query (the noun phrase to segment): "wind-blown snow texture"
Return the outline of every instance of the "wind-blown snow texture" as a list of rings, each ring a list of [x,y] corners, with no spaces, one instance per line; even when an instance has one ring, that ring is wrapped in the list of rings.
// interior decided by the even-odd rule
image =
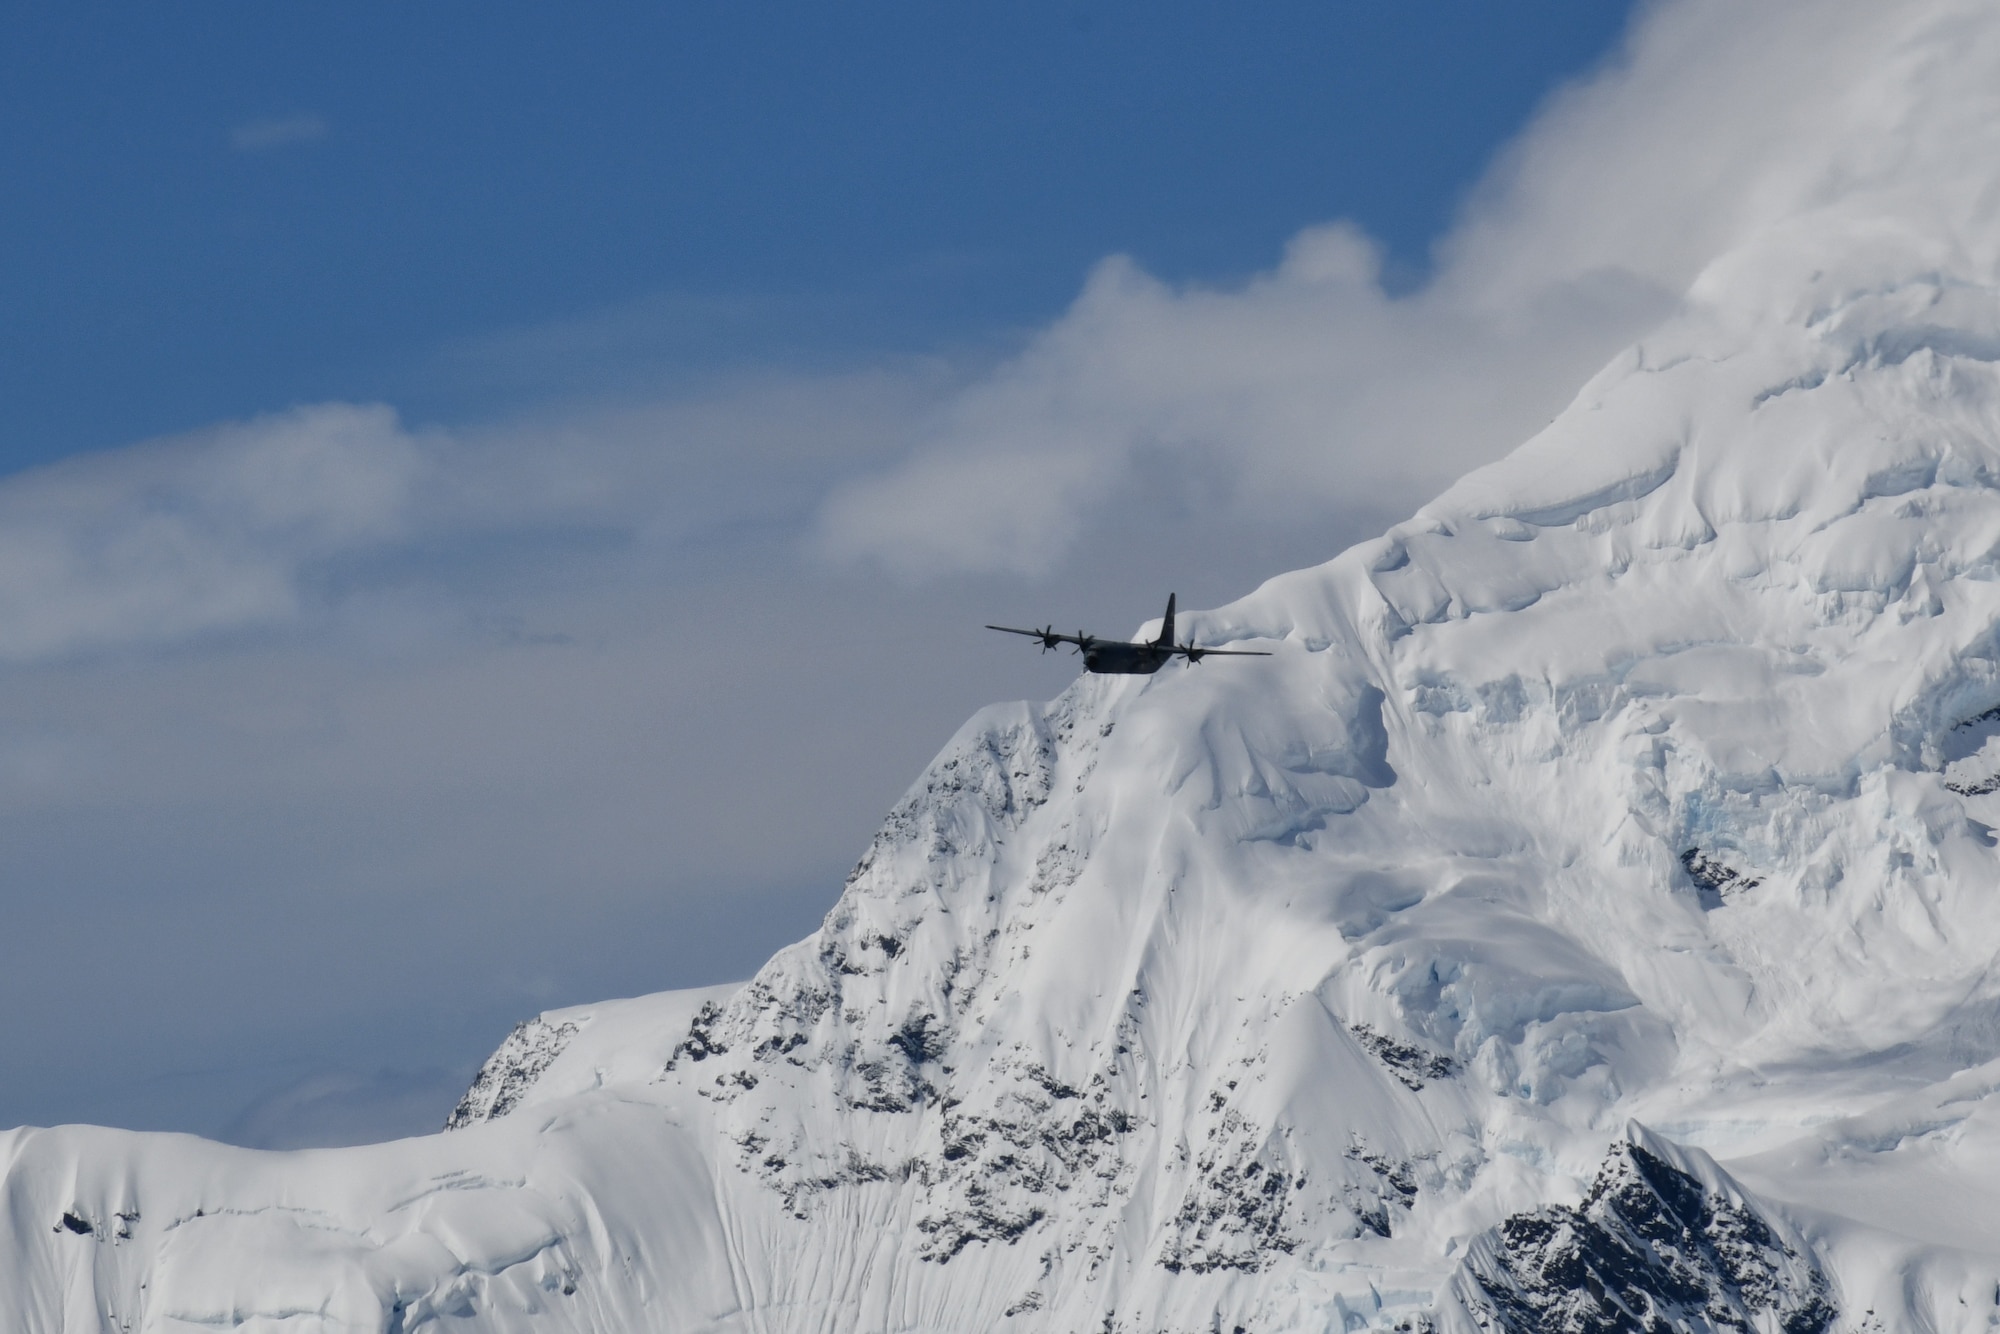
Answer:
[[[257,1154],[183,1138],[74,1127],[0,1135],[0,1281],[11,1330],[960,1331],[1987,1329],[2000,1306],[2000,539],[2000,194],[1986,178],[1870,188],[1864,162],[1843,195],[1755,234],[1704,272],[1679,315],[1603,371],[1544,433],[1381,538],[1184,623],[1199,643],[1253,643],[1275,655],[1140,678],[1084,678],[1051,705],[993,707],[968,723],[890,815],[819,933],[775,957],[749,984],[543,1015],[507,1040],[440,1137],[349,1150]],[[1995,70],[1993,22],[1924,30],[1962,73]],[[1987,163],[2000,161],[1992,118],[1966,128]]]

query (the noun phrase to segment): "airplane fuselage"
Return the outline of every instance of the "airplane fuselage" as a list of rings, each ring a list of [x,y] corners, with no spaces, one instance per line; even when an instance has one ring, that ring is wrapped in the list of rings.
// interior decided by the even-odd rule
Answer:
[[[1087,672],[1103,674],[1154,674],[1175,656],[1171,647],[1142,642],[1092,641],[1081,650]]]
[[[1082,654],[1086,671],[1098,674],[1152,675],[1175,657],[1183,657],[1190,666],[1208,656],[1270,656],[1268,651],[1215,648],[1175,643],[1175,597],[1170,593],[1157,635],[1152,641],[1132,642],[1100,639],[1082,632],[1073,635],[1056,632],[1052,624],[1035,630],[988,624],[987,629],[1038,639],[1044,652],[1065,645],[1072,645]]]

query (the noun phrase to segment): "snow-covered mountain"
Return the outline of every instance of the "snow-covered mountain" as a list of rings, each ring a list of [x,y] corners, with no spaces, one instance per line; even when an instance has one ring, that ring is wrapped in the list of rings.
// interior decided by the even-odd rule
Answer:
[[[614,1331],[1975,1330],[2000,1322],[2000,121],[1961,116],[1949,172],[1894,150],[1899,113],[2000,83],[2000,22],[1977,6],[1936,5],[1884,61],[1909,91],[1818,200],[1754,229],[1701,273],[1678,313],[1599,374],[1547,430],[1378,539],[1182,623],[1198,643],[1255,645],[1274,654],[1141,678],[1083,678],[1052,704],[995,706],[970,720],[891,813],[821,929],[738,986],[543,1014],[506,1039],[439,1137],[285,1155],[80,1126],[0,1135],[0,1300],[19,1331]]]

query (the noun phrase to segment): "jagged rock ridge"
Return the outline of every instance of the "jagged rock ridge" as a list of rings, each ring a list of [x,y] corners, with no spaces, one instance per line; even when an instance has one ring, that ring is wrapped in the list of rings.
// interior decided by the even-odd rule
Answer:
[[[518,1024],[488,1060],[484,1063],[464,1095],[445,1120],[443,1130],[457,1130],[478,1121],[492,1120],[512,1110],[576,1035],[580,1025],[539,1016]]]
[[[1641,1131],[1612,1148],[1580,1206],[1547,1206],[1512,1216],[1476,1243],[1462,1270],[1459,1296],[1480,1327],[1516,1334],[1713,1334],[1723,1331],[1773,1330],[1781,1334],[1821,1334],[1836,1318],[1831,1286],[1806,1247],[1757,1208],[1736,1184],[1709,1165],[1706,1173],[1688,1170],[1687,1157]]]

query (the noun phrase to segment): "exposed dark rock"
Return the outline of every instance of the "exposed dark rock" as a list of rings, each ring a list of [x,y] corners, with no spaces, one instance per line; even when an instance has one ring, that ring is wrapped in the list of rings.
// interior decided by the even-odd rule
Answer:
[[[1991,771],[1991,758],[1982,759],[1983,750],[1974,749],[1947,766],[1943,786],[1948,790],[1963,796],[1980,796],[2000,791],[2000,771]],[[1993,724],[2000,721],[2000,708],[1992,708],[1957,722],[1951,728],[1952,732],[1973,732],[1973,737],[1954,745],[1954,749],[1968,748],[1989,739]]]
[[[1044,1300],[1043,1294],[1037,1289],[1025,1294],[1002,1312],[1005,1317],[1010,1318],[1026,1313],[1040,1310]]]
[[[914,1170],[926,1187],[924,1208],[916,1226],[926,1235],[917,1252],[926,1260],[947,1261],[972,1242],[1013,1242],[1050,1214],[1060,1196],[1082,1186],[1091,1200],[1107,1200],[1126,1185],[1130,1170],[1123,1160],[1122,1139],[1139,1125],[1135,1116],[1115,1105],[1111,1082],[1100,1075],[1081,1089],[1058,1079],[1039,1063],[1006,1061],[992,1070],[1000,1090],[981,1100],[985,1111],[974,1113],[957,1100],[943,1103],[938,1157],[919,1160]]]
[[[936,1061],[948,1050],[947,1034],[932,1015],[925,1013],[913,1013],[889,1039],[889,1044],[899,1050],[914,1066]]]
[[[568,1021],[552,1024],[539,1016],[517,1025],[484,1065],[443,1126],[447,1132],[475,1123],[497,1119],[513,1109],[580,1030],[578,1023]]]
[[[718,1037],[717,1029],[724,1016],[724,1008],[712,1001],[703,1004],[691,1021],[688,1034],[678,1043],[670,1054],[665,1069],[671,1072],[684,1062],[697,1062],[728,1052],[728,1046]]]
[[[1284,1143],[1230,1109],[1211,1133],[1211,1148],[1196,1160],[1197,1177],[1186,1193],[1174,1219],[1174,1230],[1157,1261],[1170,1272],[1192,1271],[1198,1273],[1227,1269],[1258,1273],[1274,1255],[1291,1253],[1298,1243],[1287,1222],[1294,1194],[1306,1185],[1306,1176],[1294,1172]]]
[[[1473,1245],[1455,1283],[1457,1298],[1480,1328],[1512,1334],[1706,1334],[1776,1330],[1786,1334],[1821,1334],[1837,1316],[1830,1285],[1802,1242],[1787,1239],[1782,1228],[1705,1158],[1674,1148],[1635,1127],[1626,1141],[1613,1146],[1580,1208],[1552,1206],[1512,1216]]]
[[[1412,1164],[1373,1151],[1358,1139],[1347,1152],[1347,1157],[1369,1168],[1376,1180],[1373,1189],[1352,1186],[1347,1193],[1347,1203],[1364,1226],[1379,1236],[1392,1236],[1392,1210],[1408,1211],[1419,1190]]]
[[[1747,876],[1705,853],[1699,848],[1689,848],[1680,854],[1680,860],[1690,880],[1699,891],[1719,896],[1754,889],[1763,882],[1760,877]]]
[[[1413,1091],[1420,1090],[1431,1080],[1449,1078],[1456,1073],[1457,1065],[1450,1057],[1398,1041],[1364,1024],[1356,1024],[1349,1027],[1350,1033],[1405,1086]]]
[[[2000,707],[1994,707],[1955,723],[1952,730],[1957,731],[1969,730],[1982,724],[1996,721],[2000,721]]]
[[[794,1051],[807,1044],[808,1038],[802,1033],[795,1032],[782,1036],[773,1035],[762,1040],[753,1050],[752,1054],[754,1059],[767,1062]],[[700,1059],[690,1053],[689,1059]]]
[[[903,1057],[903,1048],[892,1040],[890,1047],[898,1055],[856,1060],[850,1067],[855,1078],[841,1092],[842,1105],[857,1110],[882,1113],[900,1113],[914,1111],[933,1102],[938,1095],[935,1086],[920,1073],[920,1067]]]

